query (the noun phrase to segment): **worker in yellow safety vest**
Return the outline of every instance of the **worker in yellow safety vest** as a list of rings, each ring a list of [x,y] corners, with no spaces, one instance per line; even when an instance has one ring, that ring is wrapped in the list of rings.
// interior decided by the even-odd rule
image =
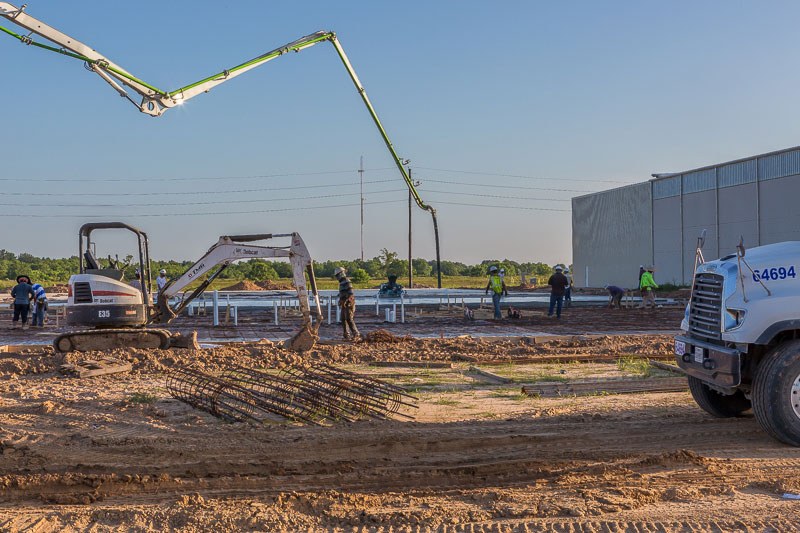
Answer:
[[[654,270],[654,266],[648,266],[646,270],[642,275],[640,281],[640,287],[642,294],[642,301],[639,308],[647,308],[648,303],[652,303],[654,309],[656,307],[655,298],[655,291],[659,286],[655,283],[653,275]]]
[[[508,294],[506,286],[502,277],[499,275],[497,266],[491,266],[489,269],[489,280],[485,292],[488,296],[490,288],[492,292],[492,298],[494,310],[494,318],[498,320],[503,318],[500,309],[500,300],[503,295],[507,296]]]

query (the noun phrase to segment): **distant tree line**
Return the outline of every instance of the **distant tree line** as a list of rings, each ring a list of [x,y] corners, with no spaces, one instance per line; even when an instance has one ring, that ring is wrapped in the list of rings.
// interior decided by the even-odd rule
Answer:
[[[27,274],[35,282],[64,283],[79,269],[79,257],[59,258],[36,257],[27,253],[16,254],[0,249],[0,279],[15,279],[18,275]],[[401,278],[408,273],[408,259],[400,259],[397,253],[384,248],[378,256],[365,260],[329,260],[315,263],[315,274],[320,277],[332,277],[335,269],[340,266],[346,268],[353,281],[361,283],[376,279],[383,279],[392,273]],[[451,261],[442,261],[442,276],[486,277],[489,266],[495,265],[505,269],[508,276],[516,277],[523,273],[529,276],[545,277],[552,273],[552,265],[539,262],[520,263],[506,259],[502,260],[490,259],[474,265]],[[272,280],[293,277],[289,262],[254,259],[231,264],[219,277],[225,279],[248,279],[256,281]],[[170,278],[178,277],[192,265],[193,261],[161,261],[154,260],[151,264],[154,277],[162,267]],[[437,276],[436,261],[418,258],[412,260],[412,271],[415,276]],[[136,266],[132,256],[128,256],[118,262],[118,267],[124,270],[126,279],[132,279]],[[108,259],[100,258],[101,267],[108,266]]]

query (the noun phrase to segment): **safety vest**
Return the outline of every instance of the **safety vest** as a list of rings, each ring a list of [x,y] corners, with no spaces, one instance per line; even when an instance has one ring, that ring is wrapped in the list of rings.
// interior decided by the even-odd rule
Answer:
[[[503,294],[503,281],[499,275],[493,275],[490,277],[490,281],[491,287],[493,292],[497,294]]]

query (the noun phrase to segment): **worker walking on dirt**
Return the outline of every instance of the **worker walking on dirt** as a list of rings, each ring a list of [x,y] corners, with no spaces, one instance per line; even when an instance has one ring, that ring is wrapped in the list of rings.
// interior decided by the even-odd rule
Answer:
[[[490,289],[492,292],[492,298],[494,310],[494,319],[498,320],[502,319],[502,315],[500,307],[500,300],[503,295],[507,296],[507,289],[503,279],[499,273],[497,266],[491,266],[489,269],[489,280],[484,293],[488,295]]]
[[[34,298],[34,293],[28,276],[21,275],[16,277],[17,285],[11,290],[11,295],[14,299],[14,306],[12,323],[15,329],[21,318],[22,329],[26,328],[31,299]]]
[[[549,305],[548,316],[553,316],[554,309],[555,307],[557,319],[560,319],[561,315],[564,297],[569,282],[567,278],[563,273],[564,268],[560,265],[555,266],[555,273],[551,275],[548,281],[548,284],[551,288],[550,302]]]
[[[619,286],[610,285],[605,287],[609,294],[609,303],[608,307],[612,308],[616,307],[621,309],[621,301],[624,296],[626,292],[626,289],[618,287]]]
[[[642,294],[642,300],[640,308],[647,308],[648,303],[652,303],[654,309],[656,307],[655,298],[655,291],[659,286],[655,283],[653,275],[654,270],[654,266],[648,266],[646,270],[642,275],[640,283],[640,287]]]
[[[44,289],[42,285],[38,283],[32,285],[32,289],[34,294],[32,305],[31,324],[32,327],[43,327],[45,314],[48,307],[47,297]]]
[[[339,267],[335,269],[334,274],[339,283],[339,304],[341,311],[341,321],[343,329],[343,336],[344,340],[354,340],[361,336],[354,321],[355,307],[355,296],[350,279],[347,277],[345,268]]]

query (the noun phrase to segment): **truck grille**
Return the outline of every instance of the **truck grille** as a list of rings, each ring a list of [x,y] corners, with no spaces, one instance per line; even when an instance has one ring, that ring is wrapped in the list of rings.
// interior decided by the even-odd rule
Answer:
[[[74,291],[73,291],[75,303],[90,303],[93,301],[91,288],[90,283],[86,282],[75,282],[74,285]]]
[[[716,274],[700,273],[695,276],[694,286],[691,297],[689,312],[689,331],[692,336],[699,337],[710,340],[721,340],[722,297],[724,280],[723,276]]]

